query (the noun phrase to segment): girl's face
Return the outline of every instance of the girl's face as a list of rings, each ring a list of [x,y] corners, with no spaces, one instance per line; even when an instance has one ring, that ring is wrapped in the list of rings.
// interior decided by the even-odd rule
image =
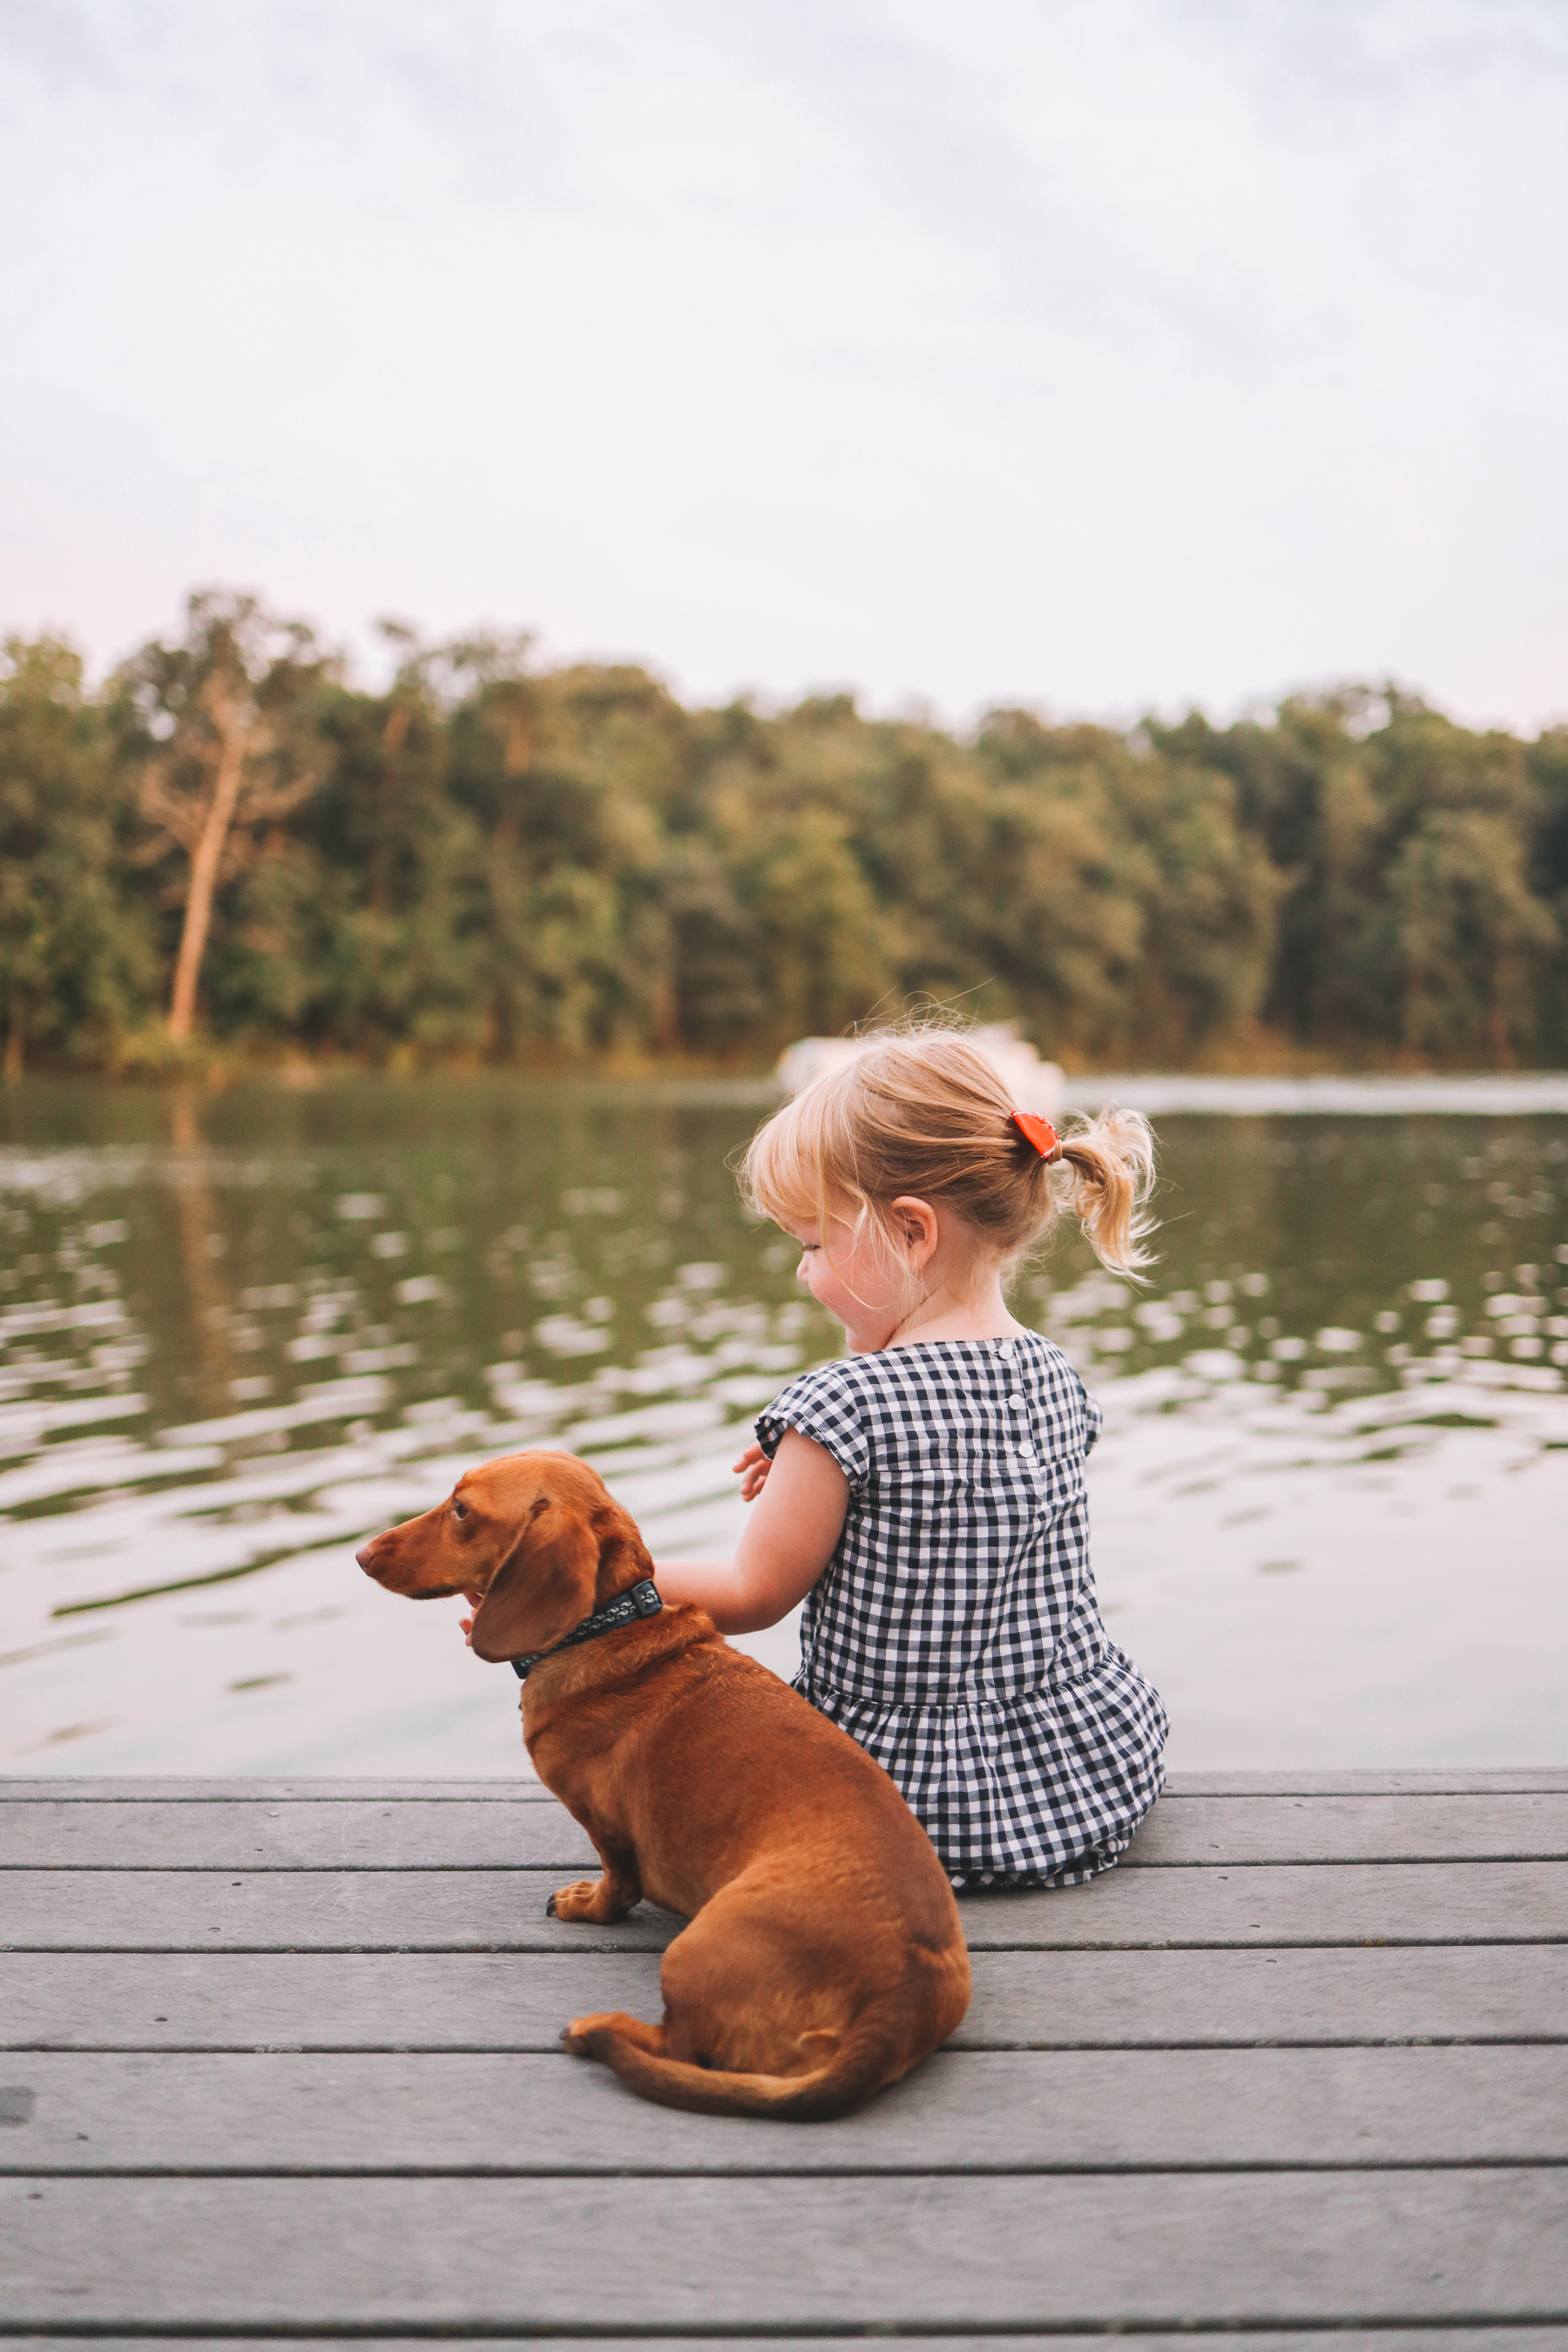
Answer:
[[[877,1247],[874,1236],[864,1231],[857,1241],[852,1219],[832,1215],[824,1226],[819,1221],[791,1222],[784,1229],[801,1244],[802,1255],[796,1274],[816,1301],[843,1326],[854,1353],[873,1352],[887,1345],[920,1298],[919,1269],[912,1261],[905,1272],[889,1263],[886,1249]],[[921,1255],[919,1236],[911,1235],[911,1260]]]

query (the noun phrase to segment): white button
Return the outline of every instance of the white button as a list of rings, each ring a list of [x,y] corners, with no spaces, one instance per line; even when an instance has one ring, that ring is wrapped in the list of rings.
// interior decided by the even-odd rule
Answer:
[[[1025,1410],[1026,1406],[1026,1401],[1021,1392],[1013,1391],[1008,1400],[1010,1405],[1016,1410]]]
[[[1000,1343],[999,1353],[1004,1360],[1011,1360],[1015,1351],[1015,1342],[1010,1339],[1005,1339]]]
[[[1033,1458],[1034,1449],[1031,1444],[1026,1443],[1019,1444],[1016,1450],[1020,1459],[1027,1461]]]

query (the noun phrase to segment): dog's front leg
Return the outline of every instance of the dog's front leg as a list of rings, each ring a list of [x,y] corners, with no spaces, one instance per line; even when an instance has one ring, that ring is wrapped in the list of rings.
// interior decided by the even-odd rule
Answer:
[[[635,1853],[629,1844],[595,1836],[594,1842],[602,1860],[603,1874],[597,1881],[584,1879],[556,1890],[547,1904],[547,1915],[567,1922],[609,1925],[624,1917],[641,1900],[642,1887]]]

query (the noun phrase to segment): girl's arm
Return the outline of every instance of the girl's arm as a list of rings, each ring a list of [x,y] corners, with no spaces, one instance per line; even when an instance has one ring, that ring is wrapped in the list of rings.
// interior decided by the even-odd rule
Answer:
[[[755,1633],[777,1622],[803,1598],[822,1573],[836,1549],[847,1512],[849,1490],[846,1475],[823,1447],[792,1429],[787,1429],[731,1561],[662,1560],[656,1564],[656,1581],[665,1601],[705,1609],[722,1633]]]

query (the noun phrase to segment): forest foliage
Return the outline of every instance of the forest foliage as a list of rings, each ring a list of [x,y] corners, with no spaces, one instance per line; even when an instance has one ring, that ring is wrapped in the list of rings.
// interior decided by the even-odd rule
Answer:
[[[383,691],[365,691],[303,625],[282,622],[243,595],[193,596],[181,636],[152,643],[95,690],[68,644],[10,640],[0,666],[0,1019],[6,1066],[153,1070],[206,1056],[342,1055],[378,1065],[463,1059],[531,1065],[678,1057],[726,1067],[763,1064],[785,1042],[931,999],[1021,1028],[1068,1065],[1257,1066],[1294,1055],[1370,1066],[1531,1066],[1568,1060],[1568,729],[1529,740],[1464,729],[1397,688],[1347,688],[1292,698],[1264,718],[1110,729],[998,709],[963,736],[915,718],[866,718],[849,695],[816,696],[788,709],[688,709],[640,667],[538,666],[526,638],[428,645],[390,630],[396,671]]]

